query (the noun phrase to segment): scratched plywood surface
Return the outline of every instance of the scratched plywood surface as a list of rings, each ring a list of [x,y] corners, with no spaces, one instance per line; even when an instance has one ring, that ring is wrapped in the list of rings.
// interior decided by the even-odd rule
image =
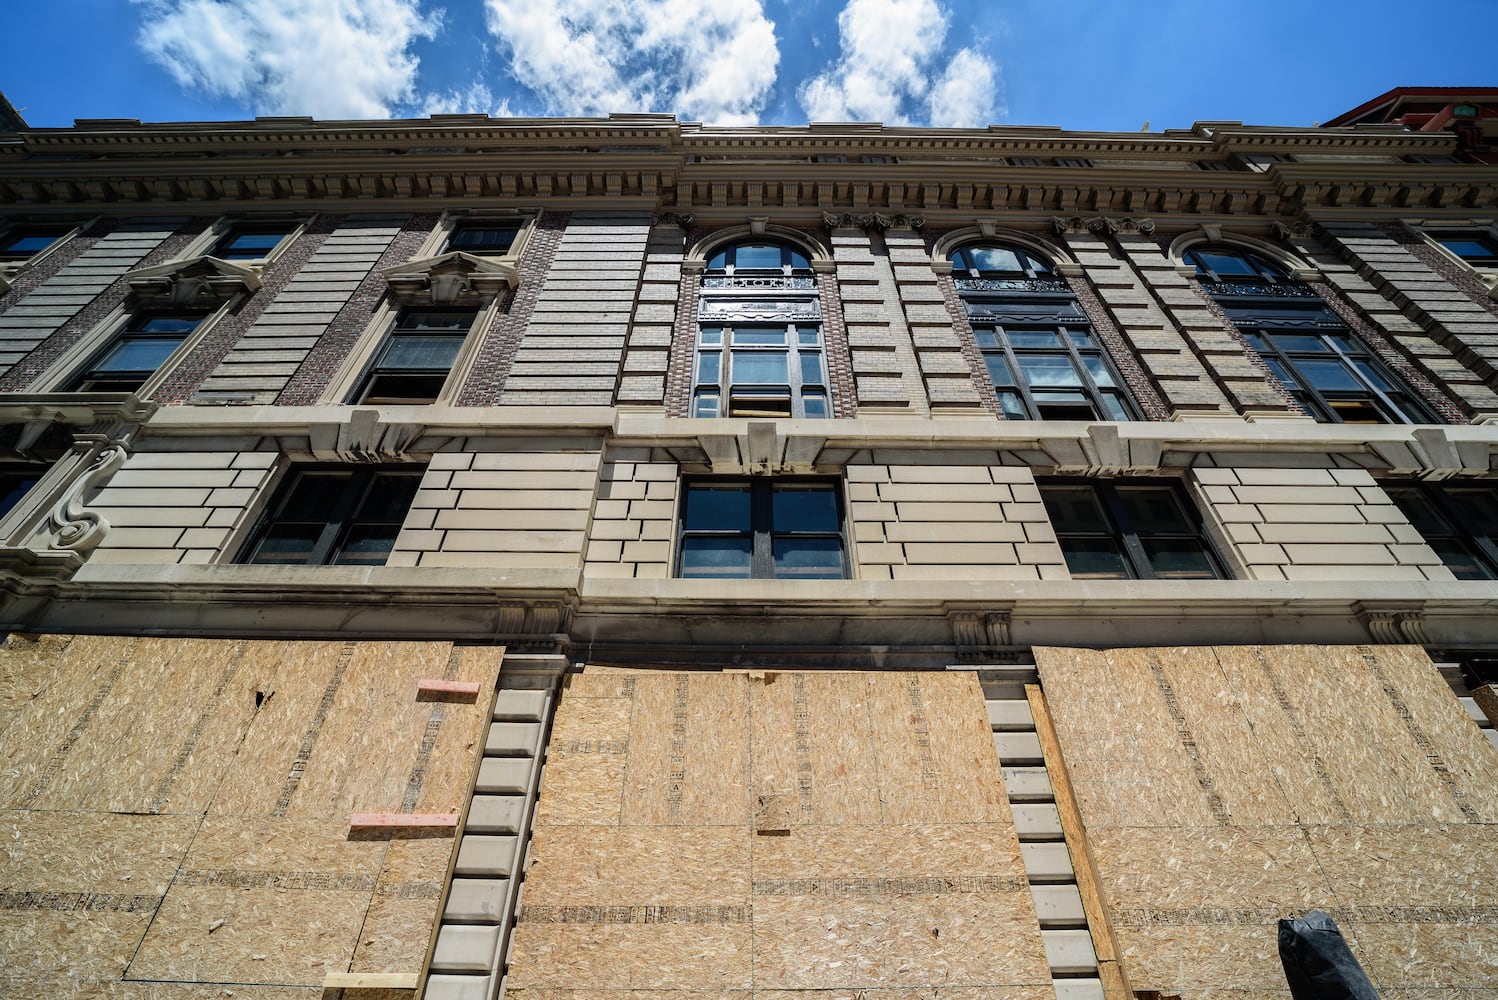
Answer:
[[[1498,757],[1418,647],[1244,646],[1115,650],[1036,649],[1037,664],[1083,815],[1125,967],[1135,988],[1210,999],[1275,1000],[1289,997],[1276,955],[1276,920],[1318,906],[1334,915],[1382,995],[1410,999],[1438,986],[1444,996],[1497,994],[1498,828],[1492,820]],[[1162,753],[1136,760],[1122,749],[1164,745]],[[1166,796],[1132,796],[1140,787],[1171,790]]]
[[[451,839],[349,839],[351,811],[456,811],[462,804],[488,703],[417,702],[416,681],[423,676],[475,681],[492,691],[503,650],[454,650],[448,643],[377,643],[12,636],[0,653],[0,996],[194,997],[224,994],[271,999],[319,987],[327,971],[419,971],[452,849]]]
[[[1033,1000],[1049,994],[1049,975],[980,688],[973,674],[634,671],[588,669],[565,685],[556,715],[506,989],[519,998],[840,997],[996,997]],[[764,798],[778,802],[773,830],[761,824]]]

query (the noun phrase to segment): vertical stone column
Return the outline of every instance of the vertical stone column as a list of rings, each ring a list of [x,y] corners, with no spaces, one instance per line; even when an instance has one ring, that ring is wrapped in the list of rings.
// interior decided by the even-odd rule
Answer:
[[[955,326],[955,319],[923,239],[914,226],[919,224],[902,216],[896,218],[884,236],[899,305],[904,315],[930,407],[935,410],[981,413],[986,409],[982,391],[976,379],[973,363]]]
[[[685,231],[679,216],[657,220],[647,240],[643,278],[627,340],[617,400],[620,405],[659,406],[664,404],[674,329],[682,293],[682,263],[685,245]]]
[[[1421,245],[1403,241],[1386,228],[1369,223],[1325,221],[1319,227],[1337,251],[1334,255],[1312,238],[1309,226],[1283,227],[1286,242],[1319,267],[1327,283],[1339,292],[1352,307],[1414,361],[1415,366],[1453,395],[1474,418],[1483,422],[1498,421],[1498,318],[1431,267],[1420,251],[1438,254],[1412,233],[1405,236]]]
[[[1087,225],[1077,220],[1058,224],[1063,239],[1075,255],[1091,285],[1167,401],[1174,419],[1237,419],[1235,408],[1199,355],[1204,346],[1225,359],[1234,349],[1241,359],[1243,349],[1203,307],[1202,314],[1187,313],[1191,324],[1185,335],[1162,307],[1162,301],[1186,307],[1201,303],[1156,244],[1138,229],[1148,223],[1130,223],[1129,231],[1122,231],[1119,223],[1094,220]],[[1111,244],[1106,234],[1109,225],[1117,231]]]
[[[885,413],[929,415],[929,408],[921,380],[921,372],[899,297],[888,253],[882,245],[877,248],[851,216],[825,216],[828,227],[861,416]]]

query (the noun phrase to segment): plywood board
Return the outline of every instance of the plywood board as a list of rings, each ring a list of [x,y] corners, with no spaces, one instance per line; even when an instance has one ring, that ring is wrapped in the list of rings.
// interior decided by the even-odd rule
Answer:
[[[849,996],[843,987],[869,989],[869,997],[941,996],[966,983],[953,997],[1032,996],[1024,991],[993,993],[998,984],[1046,984],[1049,974],[980,689],[973,674],[807,673],[769,670],[718,674],[673,671],[604,672],[597,683],[571,680],[559,702],[505,990],[516,997],[609,997],[765,996],[796,989],[798,996]],[[789,821],[772,835],[756,831],[755,798],[786,795]],[[614,811],[621,771],[623,765],[623,811]]]
[[[197,817],[169,816],[138,816],[72,811],[9,810],[0,813],[0,893],[89,893],[160,896],[183,861],[200,821]]]
[[[69,635],[34,635],[11,633],[0,640],[0,735],[4,734],[12,719],[39,694],[54,684],[53,677],[64,661],[61,654],[74,637]]]
[[[1431,825],[1312,827],[1305,831],[1306,840],[1339,906],[1353,909],[1418,907],[1430,914],[1442,910],[1493,910],[1498,907],[1498,831],[1485,824]]]

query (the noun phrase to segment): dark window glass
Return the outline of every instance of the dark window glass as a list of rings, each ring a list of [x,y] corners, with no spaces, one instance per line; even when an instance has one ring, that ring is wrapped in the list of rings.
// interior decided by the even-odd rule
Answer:
[[[138,316],[94,358],[86,369],[76,376],[66,387],[70,391],[105,392],[133,392],[139,389],[183,343],[202,321],[203,316]]]
[[[837,483],[818,480],[758,480],[690,481],[684,484],[680,530],[678,575],[685,578],[841,579],[846,576],[842,504]]]
[[[1321,422],[1356,423],[1434,423],[1437,419],[1411,391],[1364,346],[1344,330],[1310,333],[1276,330],[1266,322],[1253,328],[1239,324],[1251,346],[1261,355],[1272,372],[1311,415]],[[1296,321],[1302,310],[1285,310],[1286,321]],[[1259,316],[1261,320],[1273,321],[1273,317]]]
[[[344,564],[351,565],[384,565],[420,484],[424,469],[418,466],[352,467],[298,467],[291,469],[254,534],[237,561],[242,563],[304,565]]]
[[[1009,325],[973,328],[1006,419],[1096,420],[1119,421],[1136,419],[1133,404],[1097,339],[1086,328],[1058,327],[1039,328]]]
[[[1023,277],[1034,278],[1050,275],[1052,271],[1049,262],[1021,247],[1000,245],[984,246],[980,245],[961,248],[949,254],[954,276],[966,276],[974,278],[995,277]]]
[[[0,465],[0,517],[9,513],[36,484],[46,470],[44,466],[38,465],[15,464],[11,465]]]
[[[1224,579],[1223,567],[1202,531],[1199,515],[1176,483],[1125,482],[1118,483],[1053,481],[1041,483],[1041,494],[1073,579]]]
[[[1452,253],[1474,267],[1485,268],[1498,267],[1498,240],[1488,234],[1479,232],[1458,232],[1435,235],[1435,240]]]
[[[460,224],[453,230],[446,248],[447,252],[459,250],[481,256],[502,256],[509,253],[522,227],[521,222],[468,223]]]
[[[1456,577],[1463,580],[1498,580],[1498,485],[1456,484],[1440,486],[1429,484],[1385,485],[1385,491]]]
[[[0,236],[0,263],[15,263],[25,261],[47,249],[59,239],[71,231],[71,227],[51,226],[25,226],[12,229]]]
[[[1186,262],[1195,266],[1197,279],[1209,285],[1220,283],[1231,287],[1222,291],[1238,294],[1263,294],[1282,291],[1293,295],[1296,288],[1282,288],[1293,281],[1280,265],[1260,255],[1238,247],[1217,245],[1198,247],[1186,252],[1182,257]],[[1253,286],[1275,286],[1257,289]]]
[[[434,402],[438,398],[477,315],[476,310],[407,310],[398,317],[389,335],[377,351],[374,359],[351,402],[395,404],[422,404]]]
[[[804,253],[790,245],[768,242],[756,243],[739,243],[720,249],[708,259],[707,268],[709,272],[720,272],[731,274],[741,271],[775,272],[790,273],[810,271],[810,262]]]
[[[268,256],[295,227],[292,223],[270,225],[244,225],[236,226],[218,242],[210,255],[224,260],[257,260]]]

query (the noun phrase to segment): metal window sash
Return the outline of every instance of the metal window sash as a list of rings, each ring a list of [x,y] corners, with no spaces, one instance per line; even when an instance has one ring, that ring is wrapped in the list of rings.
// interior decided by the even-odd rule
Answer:
[[[1490,579],[1498,579],[1498,547],[1481,526],[1468,518],[1465,512],[1452,501],[1444,489],[1423,484],[1415,484],[1442,516],[1458,532],[1450,537],[1477,559],[1487,572]]]

